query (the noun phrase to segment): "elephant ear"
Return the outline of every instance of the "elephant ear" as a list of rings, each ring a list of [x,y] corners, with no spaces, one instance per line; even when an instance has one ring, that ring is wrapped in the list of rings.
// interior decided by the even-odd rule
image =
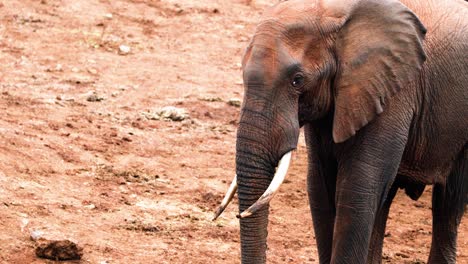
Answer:
[[[334,83],[335,103],[335,110],[333,124],[333,138],[336,143],[343,142],[352,136],[361,128],[370,122],[377,115],[383,112],[387,101],[396,93],[416,77],[425,60],[425,55],[422,45],[426,30],[415,14],[397,0],[363,0],[354,2],[348,9],[344,15],[344,24],[338,32],[336,43],[338,70]]]

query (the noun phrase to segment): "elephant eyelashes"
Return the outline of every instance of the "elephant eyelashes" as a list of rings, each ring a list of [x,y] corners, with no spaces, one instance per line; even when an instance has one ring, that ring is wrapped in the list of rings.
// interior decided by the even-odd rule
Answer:
[[[300,88],[304,85],[304,81],[305,79],[302,73],[297,73],[293,78],[291,82],[291,85],[296,88]]]

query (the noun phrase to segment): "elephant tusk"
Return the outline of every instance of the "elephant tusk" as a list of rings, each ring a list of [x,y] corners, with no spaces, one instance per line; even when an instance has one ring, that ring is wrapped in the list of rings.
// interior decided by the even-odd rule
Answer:
[[[283,182],[286,176],[290,163],[292,152],[290,151],[283,156],[279,162],[278,167],[274,176],[269,186],[262,196],[252,205],[246,210],[236,217],[240,218],[244,218],[250,216],[267,204],[269,203]]]
[[[215,221],[224,210],[231,201],[237,189],[237,175],[235,175],[233,180],[223,200],[221,204],[217,209],[212,220],[213,221]]]

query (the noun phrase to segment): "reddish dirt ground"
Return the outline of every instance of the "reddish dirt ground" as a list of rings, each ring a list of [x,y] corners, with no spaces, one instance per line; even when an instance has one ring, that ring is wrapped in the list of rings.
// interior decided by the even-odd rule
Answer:
[[[212,214],[228,187],[234,173],[235,133],[240,108],[225,103],[231,98],[243,98],[240,59],[262,11],[270,1],[112,0],[0,0],[0,144],[0,263],[53,263],[34,257],[34,242],[29,238],[32,231],[43,231],[45,239],[71,239],[84,248],[83,263],[239,263],[239,240],[236,202],[230,206],[217,222],[210,221]],[[268,258],[270,263],[318,263],[313,231],[305,191],[306,152],[302,139],[288,178],[271,205]],[[422,198],[416,203],[400,192],[393,205],[385,240],[384,257],[386,263],[426,263],[431,239],[430,190],[426,190]],[[191,118],[181,122],[152,120],[151,115],[164,106],[174,106],[186,109]],[[460,227],[458,255],[459,263],[468,263],[468,227],[466,215]],[[119,45],[131,47],[128,54],[119,53]]]

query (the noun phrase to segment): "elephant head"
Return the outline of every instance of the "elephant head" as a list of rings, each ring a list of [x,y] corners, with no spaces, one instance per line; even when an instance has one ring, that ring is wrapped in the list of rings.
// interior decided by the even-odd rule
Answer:
[[[236,176],[217,215],[224,209],[237,188],[239,198],[242,263],[265,263],[265,257],[268,217],[268,203],[284,177],[291,151],[296,148],[300,128],[303,124],[329,116],[333,119],[332,136],[335,143],[344,142],[383,111],[388,100],[415,76],[425,59],[422,43],[426,29],[411,11],[397,0],[368,0],[342,1],[294,0],[279,3],[266,13],[257,28],[242,60],[245,92],[237,136],[236,153]],[[281,159],[280,164],[275,175],[275,169]]]

